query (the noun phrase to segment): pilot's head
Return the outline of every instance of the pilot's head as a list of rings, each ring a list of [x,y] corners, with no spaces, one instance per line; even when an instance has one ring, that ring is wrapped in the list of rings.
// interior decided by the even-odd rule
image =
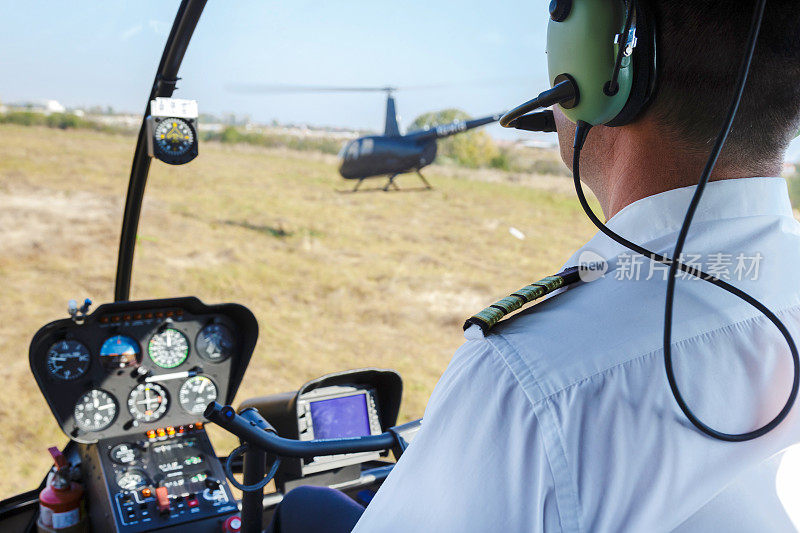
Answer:
[[[652,164],[681,173],[694,168],[690,181],[696,182],[723,123],[723,119],[733,98],[737,76],[744,55],[755,4],[754,0],[640,0],[653,17],[656,33],[656,85],[650,103],[630,124],[619,127],[598,126],[592,129],[581,156],[581,177],[600,198],[608,192],[608,174],[626,166],[613,158],[649,157]],[[800,4],[791,0],[768,1],[744,94],[731,131],[712,176],[727,177],[779,175],[785,150],[800,126]],[[572,166],[572,144],[575,125],[555,106],[562,157],[568,166]]]

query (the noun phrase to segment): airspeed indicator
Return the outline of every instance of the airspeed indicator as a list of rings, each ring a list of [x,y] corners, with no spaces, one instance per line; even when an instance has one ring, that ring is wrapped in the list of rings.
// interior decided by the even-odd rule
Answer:
[[[188,339],[179,331],[173,328],[165,328],[151,338],[148,347],[148,354],[155,364],[163,368],[173,368],[179,366],[187,359],[189,351]]]

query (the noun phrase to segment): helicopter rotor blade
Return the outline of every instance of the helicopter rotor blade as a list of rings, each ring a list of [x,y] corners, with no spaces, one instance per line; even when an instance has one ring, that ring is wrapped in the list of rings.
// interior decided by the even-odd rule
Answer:
[[[394,92],[399,88],[390,86],[380,87],[350,86],[326,86],[304,85],[276,84],[234,84],[227,87],[231,91],[242,93],[273,94],[319,93],[344,93],[367,92]]]
[[[448,83],[404,86],[321,86],[313,85],[245,83],[247,84],[230,84],[226,86],[228,90],[239,93],[262,94],[290,94],[313,93],[359,93],[374,92],[393,93],[399,91],[406,91],[440,89],[463,87],[463,84],[453,83]]]

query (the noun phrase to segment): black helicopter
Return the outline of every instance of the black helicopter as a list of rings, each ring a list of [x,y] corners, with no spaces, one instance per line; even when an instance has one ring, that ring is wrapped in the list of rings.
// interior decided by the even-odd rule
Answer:
[[[393,88],[389,87],[383,89],[387,95],[385,126],[383,135],[375,135],[362,137],[349,141],[340,152],[340,164],[339,171],[344,179],[358,179],[353,191],[357,191],[362,182],[366,179],[374,177],[388,176],[388,181],[382,189],[387,192],[391,186],[398,188],[395,179],[401,173],[416,172],[428,190],[432,187],[420,170],[434,161],[437,153],[437,139],[447,137],[495,122],[501,117],[502,113],[464,121],[459,121],[410,132],[402,136],[398,125]]]
[[[398,122],[394,93],[399,89],[395,87],[332,87],[273,85],[251,86],[237,86],[236,89],[248,92],[273,93],[346,92],[384,92],[387,96],[385,126],[383,135],[373,135],[361,137],[347,142],[339,153],[340,161],[339,172],[344,179],[359,180],[351,192],[357,192],[365,179],[385,176],[389,178],[382,190],[387,191],[391,188],[399,189],[395,181],[396,176],[405,173],[416,172],[428,190],[432,188],[420,170],[434,161],[437,153],[437,139],[447,137],[498,121],[503,113],[500,113],[465,121],[459,121],[401,134]]]

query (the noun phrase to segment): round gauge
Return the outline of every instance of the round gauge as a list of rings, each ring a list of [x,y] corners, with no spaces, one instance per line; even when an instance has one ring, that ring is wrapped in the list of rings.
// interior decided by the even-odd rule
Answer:
[[[207,325],[199,332],[196,342],[196,350],[200,356],[212,362],[221,362],[227,359],[233,353],[234,343],[233,333],[227,327],[221,324],[213,323]]]
[[[189,348],[188,342],[184,334],[177,330],[172,328],[165,328],[151,338],[148,347],[148,354],[155,364],[163,368],[174,368],[181,364],[188,358]]]
[[[133,367],[138,366],[141,360],[141,350],[139,345],[135,340],[130,337],[122,335],[116,335],[107,339],[103,344],[100,351],[100,359],[104,367],[110,371],[117,370],[128,367]]]
[[[50,375],[59,379],[68,381],[77,379],[84,375],[88,370],[90,363],[90,353],[87,347],[78,341],[70,340],[63,340],[53,344],[48,351],[46,355],[46,363],[47,369]]]
[[[196,139],[194,128],[184,119],[172,117],[160,119],[153,131],[153,144],[155,155],[162,161],[173,164],[181,164],[190,161],[196,154]]]
[[[119,487],[124,490],[131,491],[136,490],[148,484],[148,481],[145,472],[137,468],[131,468],[117,474],[116,478],[116,482]]]
[[[190,413],[195,414],[202,414],[208,404],[216,400],[218,392],[216,387],[212,380],[204,376],[194,376],[187,379],[181,386],[179,393],[179,401],[181,406]]]
[[[74,416],[77,427],[85,431],[100,431],[109,427],[115,420],[117,413],[117,403],[113,396],[107,392],[99,389],[93,389],[84,394],[78,401],[74,408]]]
[[[128,408],[130,413],[137,421],[144,422],[152,422],[158,420],[166,413],[168,405],[168,397],[164,388],[157,384],[151,383],[142,383],[135,387],[130,393],[128,399]]]
[[[136,461],[141,455],[139,448],[133,443],[124,442],[114,446],[109,452],[111,460],[119,464],[130,464]]]

